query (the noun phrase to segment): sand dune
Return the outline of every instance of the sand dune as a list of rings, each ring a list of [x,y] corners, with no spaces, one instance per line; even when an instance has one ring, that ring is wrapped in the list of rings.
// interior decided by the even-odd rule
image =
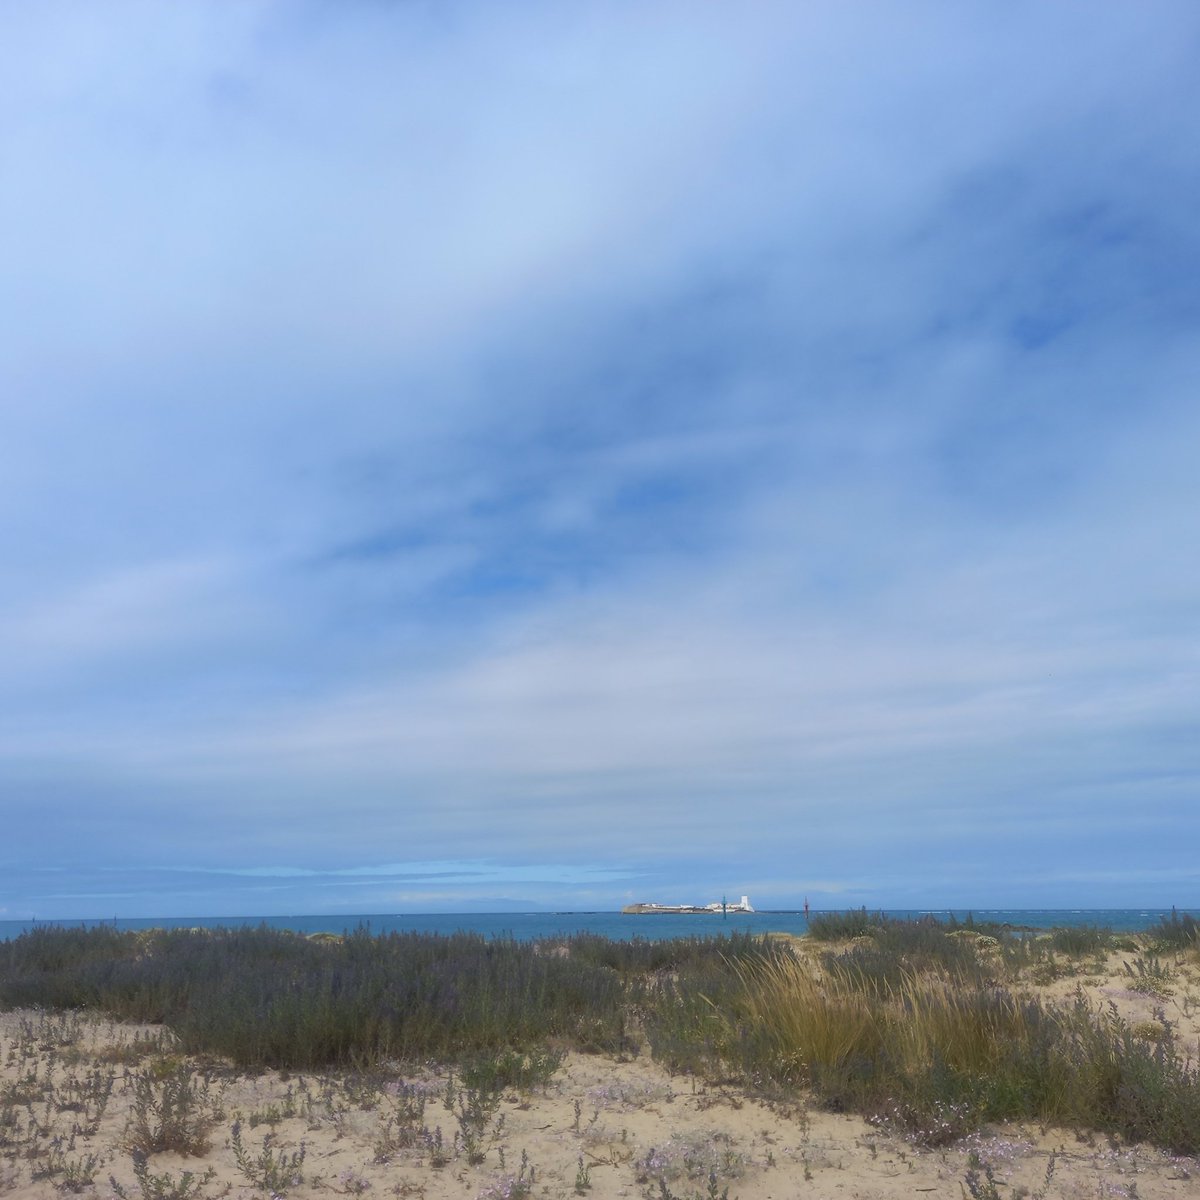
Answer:
[[[153,1027],[133,1027],[79,1015],[0,1013],[0,1191],[16,1197],[182,1195],[183,1174],[191,1171],[190,1194],[206,1197],[377,1195],[432,1200],[571,1196],[785,1200],[792,1197],[1037,1196],[1072,1198],[1200,1196],[1200,1162],[1087,1134],[1025,1126],[989,1128],[947,1148],[924,1149],[859,1116],[822,1112],[801,1098],[775,1100],[714,1080],[672,1075],[645,1054],[621,1060],[570,1053],[547,1083],[528,1092],[505,1091],[490,1109],[442,1069],[395,1068],[369,1074],[244,1074],[218,1062],[190,1060],[173,1052],[169,1033]],[[1102,972],[1057,981],[1039,990],[1064,1000],[1082,991],[1097,1004],[1114,1003],[1130,1021],[1148,1020],[1164,1004],[1181,1037],[1193,1044],[1200,1031],[1190,977],[1169,997],[1132,990],[1118,954]],[[139,1118],[143,1129],[195,1135],[192,1155],[164,1148],[147,1157],[141,1187],[134,1171]]]

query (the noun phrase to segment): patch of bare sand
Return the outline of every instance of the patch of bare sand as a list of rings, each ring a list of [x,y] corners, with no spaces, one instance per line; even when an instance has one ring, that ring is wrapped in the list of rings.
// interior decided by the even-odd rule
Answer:
[[[1153,956],[1134,950],[1113,952],[1077,963],[1060,962],[1062,974],[1053,980],[1032,986],[1030,990],[1058,1003],[1071,1003],[1079,994],[1092,1005],[1115,1008],[1120,1017],[1136,1029],[1166,1020],[1183,1045],[1195,1047],[1200,1039],[1200,965],[1192,954]]]
[[[734,1200],[789,1200],[793,1197],[961,1197],[973,1162],[990,1164],[1001,1197],[1043,1193],[1051,1198],[1200,1196],[1200,1165],[1145,1147],[1121,1147],[1061,1131],[1014,1127],[986,1130],[946,1150],[922,1150],[858,1117],[820,1112],[801,1102],[775,1107],[739,1090],[670,1074],[646,1057],[623,1061],[571,1054],[548,1084],[525,1095],[509,1091],[465,1140],[464,1095],[442,1072],[384,1073],[368,1078],[307,1073],[247,1075],[173,1056],[168,1035],[88,1019],[0,1013],[0,1191],[15,1197],[114,1196],[110,1175],[129,1196],[141,1197],[130,1144],[139,1106],[139,1079],[152,1078],[151,1098],[162,1098],[165,1079],[184,1078],[195,1090],[193,1111],[211,1143],[200,1156],[155,1152],[146,1164],[167,1197],[187,1170],[205,1197],[375,1195],[445,1200],[586,1195],[596,1199],[724,1196]],[[1121,976],[1111,973],[1095,983],[1098,993]],[[235,1121],[241,1141],[241,1164],[233,1141]],[[1047,1188],[1045,1175],[1053,1153],[1055,1170]],[[164,1114],[148,1113],[151,1127]],[[98,1100],[111,1078],[107,1101]]]

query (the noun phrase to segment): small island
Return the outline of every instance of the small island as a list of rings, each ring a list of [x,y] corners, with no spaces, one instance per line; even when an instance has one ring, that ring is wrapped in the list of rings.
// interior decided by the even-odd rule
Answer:
[[[652,902],[637,903],[624,906],[620,912],[627,915],[653,915],[657,914],[678,915],[705,915],[735,913],[751,913],[755,911],[746,895],[743,895],[738,903],[730,903],[723,900],[702,906],[679,904],[663,904]]]

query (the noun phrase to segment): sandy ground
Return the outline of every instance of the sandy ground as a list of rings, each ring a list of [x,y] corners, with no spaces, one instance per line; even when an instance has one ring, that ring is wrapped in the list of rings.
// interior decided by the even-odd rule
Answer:
[[[626,1197],[780,1200],[793,1197],[965,1197],[971,1166],[991,1164],[995,1191],[981,1173],[975,1188],[982,1197],[1200,1197],[1200,1162],[1067,1131],[1026,1126],[990,1128],[946,1150],[922,1150],[858,1117],[825,1113],[801,1101],[772,1105],[715,1082],[670,1075],[644,1055],[626,1062],[571,1054],[547,1084],[526,1095],[510,1092],[478,1123],[476,1145],[463,1144],[462,1092],[448,1091],[446,1074],[385,1072],[369,1079],[313,1074],[244,1075],[215,1064],[191,1063],[173,1054],[164,1031],[113,1025],[99,1020],[20,1012],[0,1014],[0,1192],[15,1197],[114,1196],[113,1179],[130,1196],[179,1197],[182,1173],[192,1171],[192,1194],[208,1197],[371,1195],[427,1198]],[[1200,978],[1177,968],[1168,993],[1156,997],[1130,986],[1126,954],[1035,989],[1068,1000],[1080,988],[1096,1004],[1114,1003],[1131,1021],[1152,1020],[1160,1007],[1188,1045],[1200,1038]],[[176,1123],[201,1133],[209,1146],[194,1157],[162,1150],[149,1158],[145,1189],[136,1181],[129,1141],[138,1103],[136,1079],[147,1072],[166,1080],[181,1070],[192,1092]],[[173,1113],[142,1107],[152,1126],[170,1122]],[[243,1149],[240,1164],[234,1141],[235,1122]],[[148,1093],[157,1104],[164,1094],[157,1085]]]

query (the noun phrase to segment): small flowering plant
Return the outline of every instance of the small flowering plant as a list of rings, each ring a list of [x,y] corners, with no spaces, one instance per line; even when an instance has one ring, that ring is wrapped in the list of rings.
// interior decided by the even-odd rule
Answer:
[[[532,1195],[536,1177],[536,1170],[529,1162],[527,1152],[522,1151],[520,1167],[517,1175],[507,1174],[503,1175],[481,1190],[478,1194],[477,1200],[527,1200]]]

